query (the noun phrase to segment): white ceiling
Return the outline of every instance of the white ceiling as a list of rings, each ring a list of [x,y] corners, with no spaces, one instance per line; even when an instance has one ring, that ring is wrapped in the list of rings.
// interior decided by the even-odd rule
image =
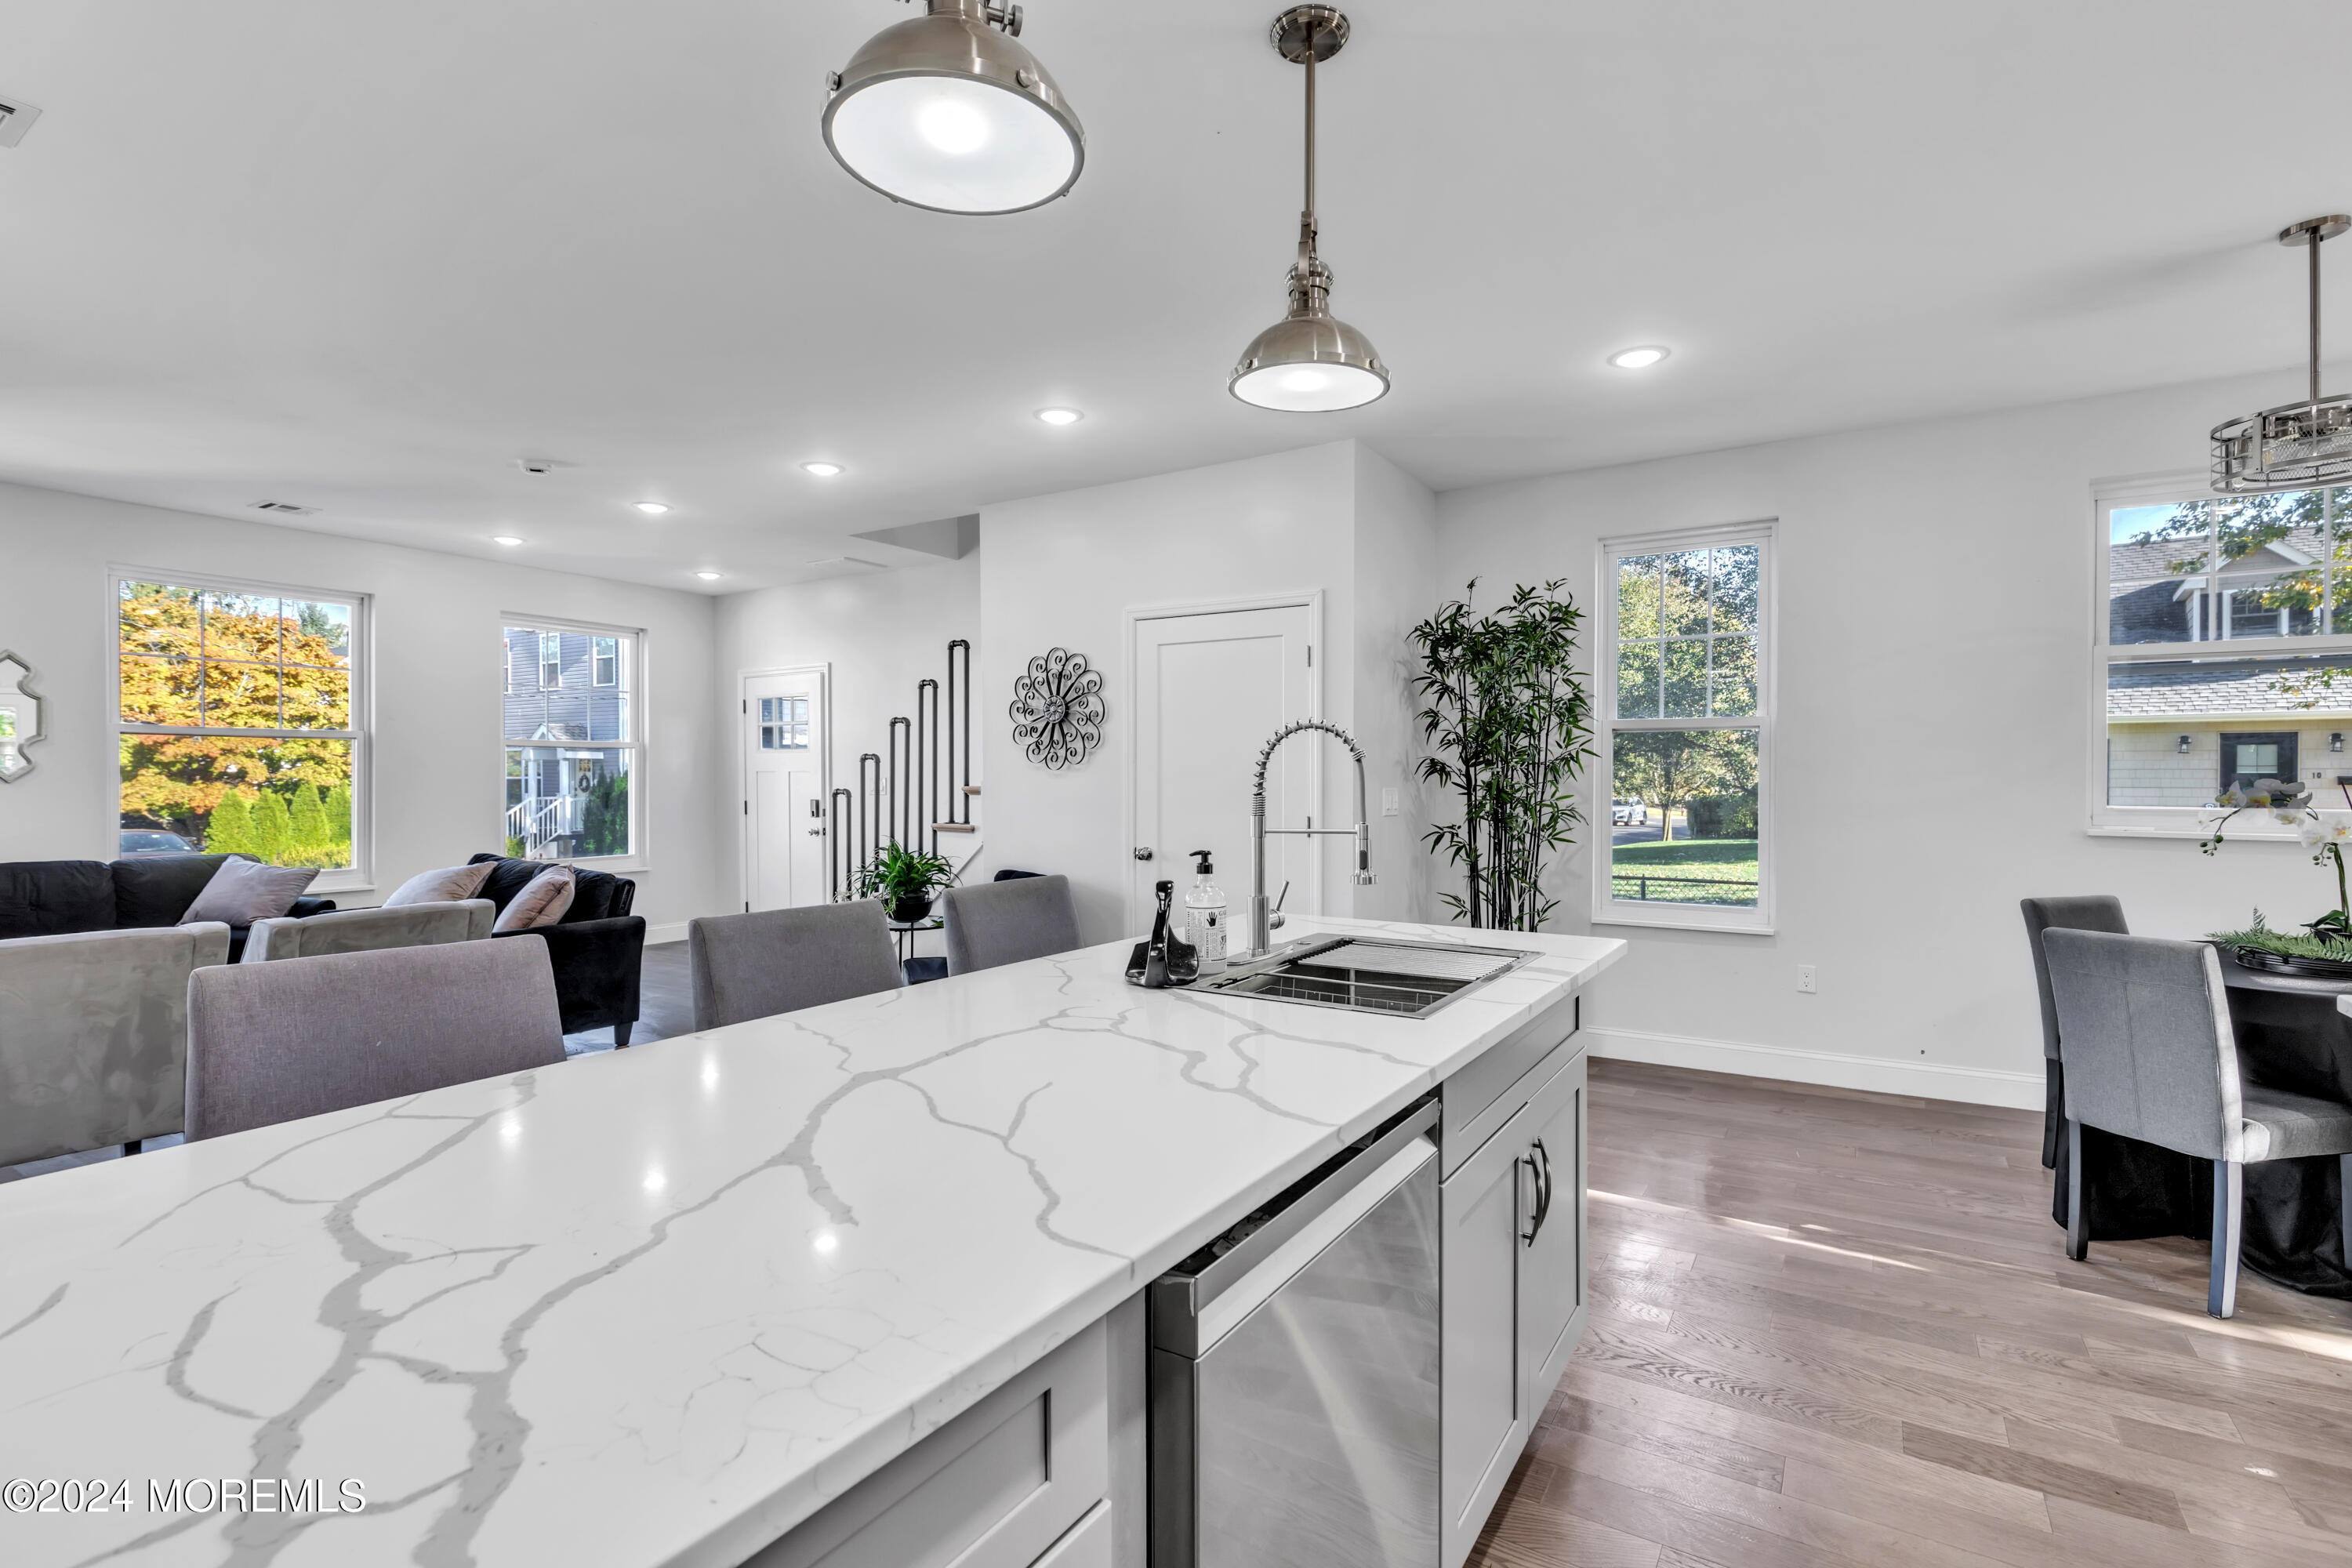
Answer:
[[[1034,214],[974,220],[895,207],[834,166],[817,136],[823,72],[906,11],[883,0],[422,0],[365,7],[276,0],[0,0],[0,86],[44,112],[0,162],[0,478],[234,517],[266,497],[323,509],[295,525],[712,592],[797,579],[821,556],[921,559],[846,537],[1012,498],[1359,435],[1439,487],[1928,415],[2273,368],[2289,397],[2302,343],[2301,261],[2266,238],[2289,220],[2352,206],[2336,131],[2352,15],[2342,0],[1969,0],[1964,4],[1354,0],[1355,42],[1324,74],[1323,233],[1339,312],[1370,332],[1397,377],[1390,398],[1353,416],[1250,410],[1223,391],[1233,356],[1280,311],[1297,206],[1299,75],[1264,42],[1276,0],[1029,0],[1026,35],[1087,124],[1089,163],[1072,197]],[[1675,346],[1667,365],[1638,376],[1603,367],[1605,352],[1648,341]],[[2329,252],[2338,298],[2352,300],[2351,243]],[[1057,432],[1031,416],[1058,403],[1089,417]],[[513,467],[526,454],[572,465],[538,479]],[[818,457],[849,468],[829,483],[797,469]],[[628,504],[650,497],[676,509],[650,522]]]

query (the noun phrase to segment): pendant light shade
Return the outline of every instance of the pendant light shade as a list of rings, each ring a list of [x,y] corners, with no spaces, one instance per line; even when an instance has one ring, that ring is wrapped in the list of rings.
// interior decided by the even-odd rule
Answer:
[[[2307,399],[2228,421],[2211,431],[2211,488],[2219,493],[2255,493],[2352,484],[2352,395],[2322,396],[2320,376],[2320,246],[2352,228],[2352,216],[2334,215],[2298,222],[2278,235],[2281,245],[2307,247],[2309,357]]]
[[[1020,212],[1059,197],[1075,184],[1084,163],[1084,131],[1052,78],[1019,41],[1023,7],[990,5],[987,0],[925,0],[929,13],[876,34],[833,78],[823,125],[825,144],[846,170],[864,184],[902,203],[938,211],[976,215]]]
[[[1271,34],[1274,46],[1286,59],[1306,66],[1306,176],[1297,258],[1289,274],[1289,310],[1286,318],[1260,333],[1244,352],[1228,383],[1237,399],[1263,408],[1295,412],[1329,412],[1362,406],[1382,397],[1390,388],[1389,374],[1367,336],[1331,314],[1328,303],[1334,276],[1317,253],[1318,227],[1315,205],[1317,64],[1337,54],[1351,36],[1348,18],[1333,6],[1297,5],[1276,19]]]

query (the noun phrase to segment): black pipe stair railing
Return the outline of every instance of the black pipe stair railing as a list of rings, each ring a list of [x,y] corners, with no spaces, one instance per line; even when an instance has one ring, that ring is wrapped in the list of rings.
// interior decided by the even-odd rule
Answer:
[[[970,641],[959,638],[948,643],[944,700],[940,680],[926,677],[918,683],[914,715],[893,717],[888,723],[885,752],[859,755],[856,788],[835,787],[828,799],[829,887],[835,901],[854,893],[856,876],[890,842],[939,854],[941,835],[976,836],[971,807],[982,787],[971,781],[972,689]]]

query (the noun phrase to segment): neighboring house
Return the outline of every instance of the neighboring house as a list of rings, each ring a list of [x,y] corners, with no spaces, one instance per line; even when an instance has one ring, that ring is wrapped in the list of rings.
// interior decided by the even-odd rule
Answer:
[[[2312,789],[2316,805],[2352,810],[2352,670],[2344,670],[2331,689],[2314,679],[2332,662],[2316,658],[2250,658],[2110,667],[2108,683],[2108,799],[2121,806],[2198,806],[2210,803],[2221,788],[2263,777],[2299,778]]]
[[[2301,529],[2225,563],[2218,573],[2175,574],[2179,563],[2202,549],[2201,540],[2179,540],[2113,545],[2110,550],[2110,643],[2133,644],[2290,637],[2315,632],[2316,608],[2264,603],[2308,574],[2308,596],[2315,607],[2319,599],[2318,572],[2326,550],[2318,531]]]
[[[629,661],[625,638],[566,630],[509,627],[505,630],[506,679],[503,710],[507,754],[506,798],[509,838],[520,840],[527,854],[546,858],[600,852],[598,847],[583,845],[589,800],[598,783],[625,774],[630,752],[612,746],[630,738]]]

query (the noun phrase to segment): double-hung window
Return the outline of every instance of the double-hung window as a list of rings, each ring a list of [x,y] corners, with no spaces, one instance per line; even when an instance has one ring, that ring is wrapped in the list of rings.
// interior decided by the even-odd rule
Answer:
[[[121,854],[242,852],[278,865],[322,867],[322,891],[367,885],[364,595],[123,571],[114,576]]]
[[[2097,499],[2091,681],[2095,713],[2089,763],[2091,829],[2096,833],[2195,836],[2220,792],[2273,780],[2301,786],[2320,808],[2352,809],[2352,489],[2316,489],[2218,498],[2192,480],[2105,492]],[[2293,837],[2294,829],[2252,815],[2231,826],[2232,835]]]
[[[641,679],[642,634],[632,630],[508,619],[504,633],[510,668],[518,660],[537,665],[537,687],[509,690],[502,697],[507,852],[520,858],[566,861],[642,858],[644,848],[640,756],[643,742],[632,700]]]
[[[1594,833],[1609,833],[1609,853],[1595,856],[1594,920],[1602,922],[1769,931],[1772,925],[1769,779],[1772,698],[1772,526],[1759,524],[1604,541],[1601,554],[1602,613],[1598,742],[1609,798],[1590,816]]]

